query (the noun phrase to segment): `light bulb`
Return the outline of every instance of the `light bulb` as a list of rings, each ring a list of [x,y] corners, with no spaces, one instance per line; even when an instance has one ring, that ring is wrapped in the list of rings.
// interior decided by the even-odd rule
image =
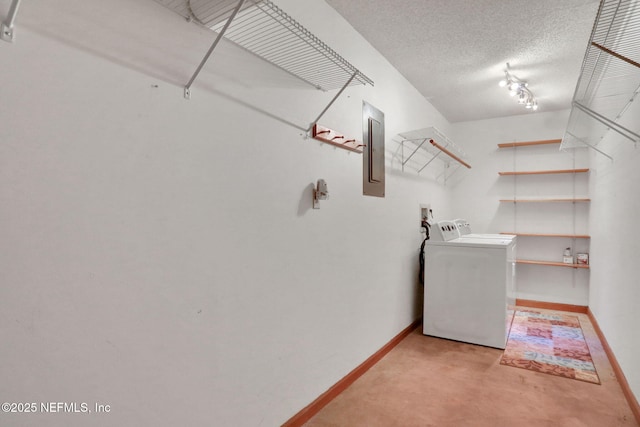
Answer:
[[[534,111],[538,109],[538,105],[537,102],[533,104],[532,108]]]
[[[521,90],[518,100],[518,104],[525,104],[527,98],[526,94],[522,91]]]
[[[510,86],[511,91],[517,91],[519,89],[520,85],[520,84],[516,82],[512,82]]]
[[[514,96],[518,93],[517,92],[516,90],[510,90],[509,95],[513,97]]]
[[[507,86],[508,82],[504,79],[502,80],[500,80],[498,84],[500,87],[504,87]]]

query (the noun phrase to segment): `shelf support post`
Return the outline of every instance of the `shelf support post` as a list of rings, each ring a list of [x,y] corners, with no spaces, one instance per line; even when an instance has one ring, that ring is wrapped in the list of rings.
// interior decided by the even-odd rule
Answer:
[[[186,99],[190,99],[190,88],[194,81],[197,77],[206,63],[226,31],[237,14],[240,10],[245,0],[239,0],[231,15],[227,20],[225,24],[218,34],[215,40],[207,52],[194,73],[189,81],[186,85],[184,89],[184,95]]]
[[[14,31],[13,24],[18,10],[19,4],[21,0],[13,0],[10,7],[8,14],[5,20],[2,22],[0,31],[0,38],[8,42],[13,42],[15,36]]]
[[[310,125],[305,132],[309,133],[313,127],[320,119],[337,99],[350,84],[353,80],[360,72],[356,70],[350,78],[322,111],[319,115]]]

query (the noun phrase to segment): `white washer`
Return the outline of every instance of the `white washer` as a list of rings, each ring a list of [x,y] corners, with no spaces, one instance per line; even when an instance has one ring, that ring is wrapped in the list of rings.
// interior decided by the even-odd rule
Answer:
[[[506,344],[515,298],[515,239],[486,239],[467,237],[457,237],[453,231],[448,232],[447,227],[453,221],[442,221],[436,226],[446,228],[441,240],[428,240],[425,246],[423,334],[476,344],[504,349]]]

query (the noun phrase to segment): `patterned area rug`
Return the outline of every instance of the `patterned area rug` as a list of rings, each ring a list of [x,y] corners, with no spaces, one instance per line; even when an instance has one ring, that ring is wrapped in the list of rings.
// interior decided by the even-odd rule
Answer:
[[[578,319],[574,316],[559,314],[545,314],[533,311],[518,310],[515,313],[507,344],[500,363],[506,365],[598,384],[600,381],[596,371]]]

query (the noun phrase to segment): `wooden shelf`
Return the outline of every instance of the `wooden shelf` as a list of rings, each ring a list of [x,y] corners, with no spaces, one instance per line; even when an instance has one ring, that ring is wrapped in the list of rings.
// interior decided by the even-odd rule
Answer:
[[[576,268],[585,269],[589,269],[589,265],[583,264],[568,264],[560,262],[544,261],[529,260],[525,260],[517,259],[516,263],[524,264],[537,265],[552,266],[561,267]]]
[[[562,141],[562,139],[553,139],[549,140],[545,140],[531,141],[520,142],[504,143],[498,144],[498,148],[511,148],[527,146],[545,145],[552,144],[560,144]]]
[[[543,237],[566,238],[573,238],[586,239],[590,239],[590,235],[563,234],[538,233],[526,233],[504,232],[500,232],[500,234],[511,235],[521,236],[528,237]]]
[[[510,171],[498,172],[499,176],[516,175],[536,175],[551,174],[555,174],[584,173],[589,172],[589,168],[584,168],[580,169],[574,169],[552,170],[528,171]]]
[[[561,202],[574,202],[572,203],[581,202],[589,202],[592,200],[588,198],[555,198],[551,199],[501,199],[500,202],[521,203],[547,203],[552,202],[550,203]]]

